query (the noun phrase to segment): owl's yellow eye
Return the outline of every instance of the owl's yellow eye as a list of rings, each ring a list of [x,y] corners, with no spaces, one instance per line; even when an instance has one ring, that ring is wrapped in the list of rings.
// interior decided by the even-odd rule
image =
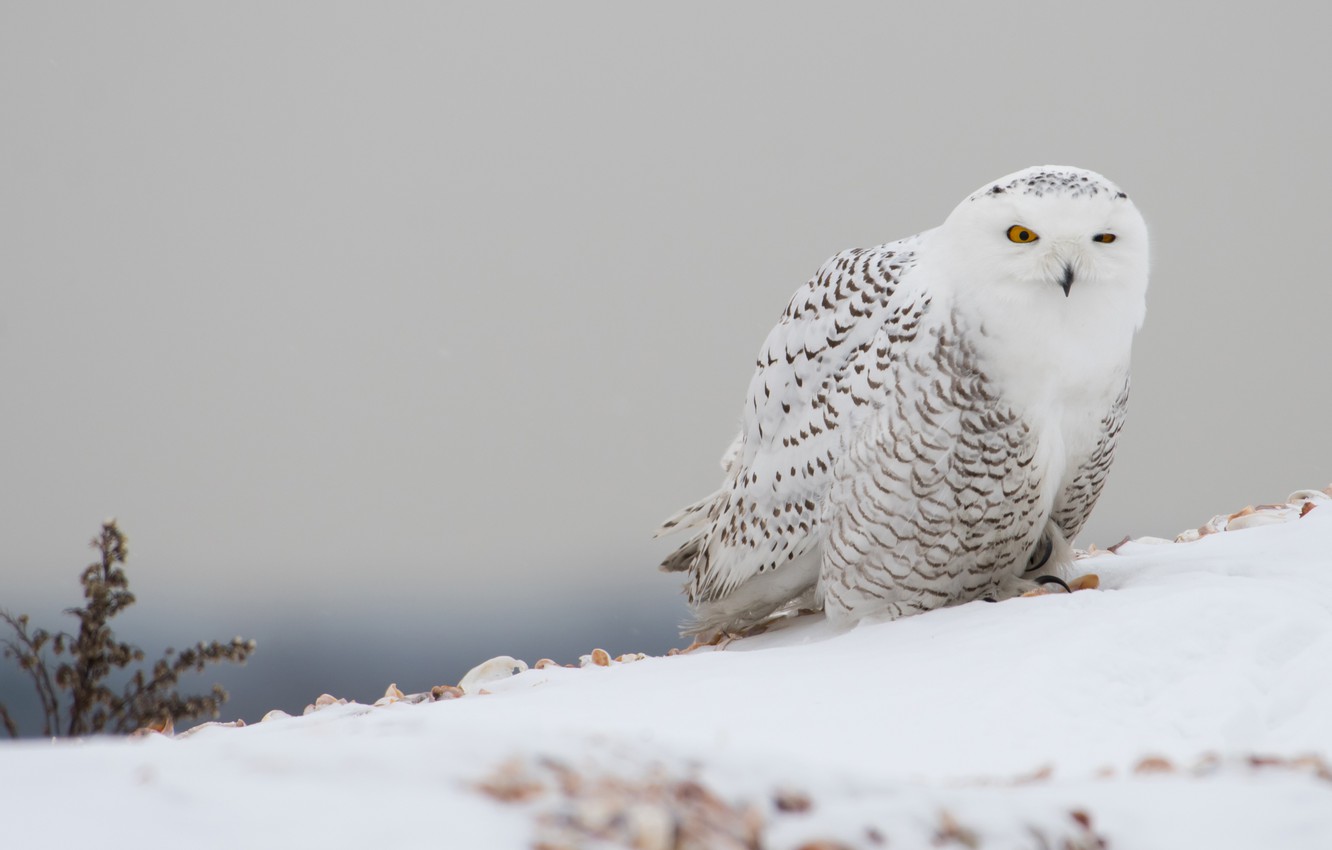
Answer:
[[[1099,233],[1092,237],[1094,242],[1106,244],[1114,242],[1117,238],[1114,234],[1108,233]]]
[[[1007,236],[1009,240],[1015,243],[1030,243],[1038,240],[1039,236],[1034,232],[1027,228],[1020,225],[1014,225],[1007,230]]]

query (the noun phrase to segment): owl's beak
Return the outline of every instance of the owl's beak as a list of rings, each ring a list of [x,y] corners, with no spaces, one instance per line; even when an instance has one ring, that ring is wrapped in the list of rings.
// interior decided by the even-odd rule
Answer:
[[[1072,264],[1066,260],[1062,262],[1062,275],[1058,282],[1067,297],[1069,296],[1071,287],[1074,281],[1074,270]]]

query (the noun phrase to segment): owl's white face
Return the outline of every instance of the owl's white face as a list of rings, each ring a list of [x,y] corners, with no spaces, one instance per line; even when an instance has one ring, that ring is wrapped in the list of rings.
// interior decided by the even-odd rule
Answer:
[[[1076,321],[1098,315],[1101,320],[1130,320],[1135,331],[1143,321],[1148,274],[1148,245],[1146,224],[1126,193],[1097,173],[1071,167],[1047,166],[1030,168],[989,183],[958,205],[938,233],[948,244],[949,278],[963,300],[983,302],[987,308],[1004,307],[1031,310],[1055,320]]]
[[[1053,398],[1068,399],[1083,392],[1094,399],[1115,391],[1127,373],[1133,335],[1143,322],[1148,275],[1147,227],[1134,205],[1116,185],[1094,172],[1059,166],[1033,167],[987,184],[961,203],[931,236],[930,259],[938,262],[930,276],[931,287],[946,294],[953,307],[983,331],[976,340],[1011,398],[1038,406]]]

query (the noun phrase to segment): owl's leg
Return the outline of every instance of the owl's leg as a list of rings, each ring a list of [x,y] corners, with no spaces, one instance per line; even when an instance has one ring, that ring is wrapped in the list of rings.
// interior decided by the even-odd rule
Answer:
[[[677,649],[673,648],[667,652],[668,655],[686,654],[698,649],[706,647],[717,646],[725,638],[728,643],[732,636],[723,630],[719,630],[705,640],[702,636],[696,636],[689,646],[682,649]]]
[[[761,624],[738,632],[734,632],[722,629],[705,639],[701,636],[695,638],[689,646],[682,649],[672,649],[668,651],[667,655],[685,654],[701,648],[710,647],[716,647],[720,650],[725,648],[732,641],[738,638],[751,636],[763,633],[767,629],[766,625]]]
[[[1004,578],[988,592],[981,597],[987,602],[1000,602],[1027,595],[1029,593],[1041,591],[1042,586],[1034,580],[1018,575],[1010,574]]]
[[[1030,597],[1088,589],[1099,588],[1099,577],[1094,574],[1089,574],[1066,581],[1064,577],[1073,562],[1072,548],[1052,521],[1047,527],[1030,554],[1026,566],[1021,574],[1006,576],[988,599],[995,602],[1014,597]]]
[[[697,635],[694,640],[688,647],[681,649],[672,649],[668,654],[684,654],[703,647],[716,647],[720,650],[726,647],[733,640],[761,635],[773,628],[783,628],[800,617],[822,613],[821,608],[797,608],[799,600],[794,600],[791,604],[761,621],[750,625],[738,627],[721,628],[707,636]]]

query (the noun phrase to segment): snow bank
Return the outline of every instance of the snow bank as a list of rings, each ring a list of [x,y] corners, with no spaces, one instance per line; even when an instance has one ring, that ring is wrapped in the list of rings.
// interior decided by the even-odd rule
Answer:
[[[812,618],[714,651],[571,669],[546,664],[439,701],[384,700],[379,707],[334,703],[302,717],[280,718],[245,728],[205,727],[186,737],[4,744],[0,749],[6,846],[199,847],[361,847],[369,845],[500,848],[587,846],[593,833],[660,848],[685,838],[699,846],[795,848],[818,838],[829,847],[913,847],[1326,848],[1332,845],[1332,776],[1324,759],[1332,750],[1332,501],[1314,499],[1317,508],[1184,543],[1134,542],[1077,563],[1102,577],[1101,590],[969,605],[839,632]]]

